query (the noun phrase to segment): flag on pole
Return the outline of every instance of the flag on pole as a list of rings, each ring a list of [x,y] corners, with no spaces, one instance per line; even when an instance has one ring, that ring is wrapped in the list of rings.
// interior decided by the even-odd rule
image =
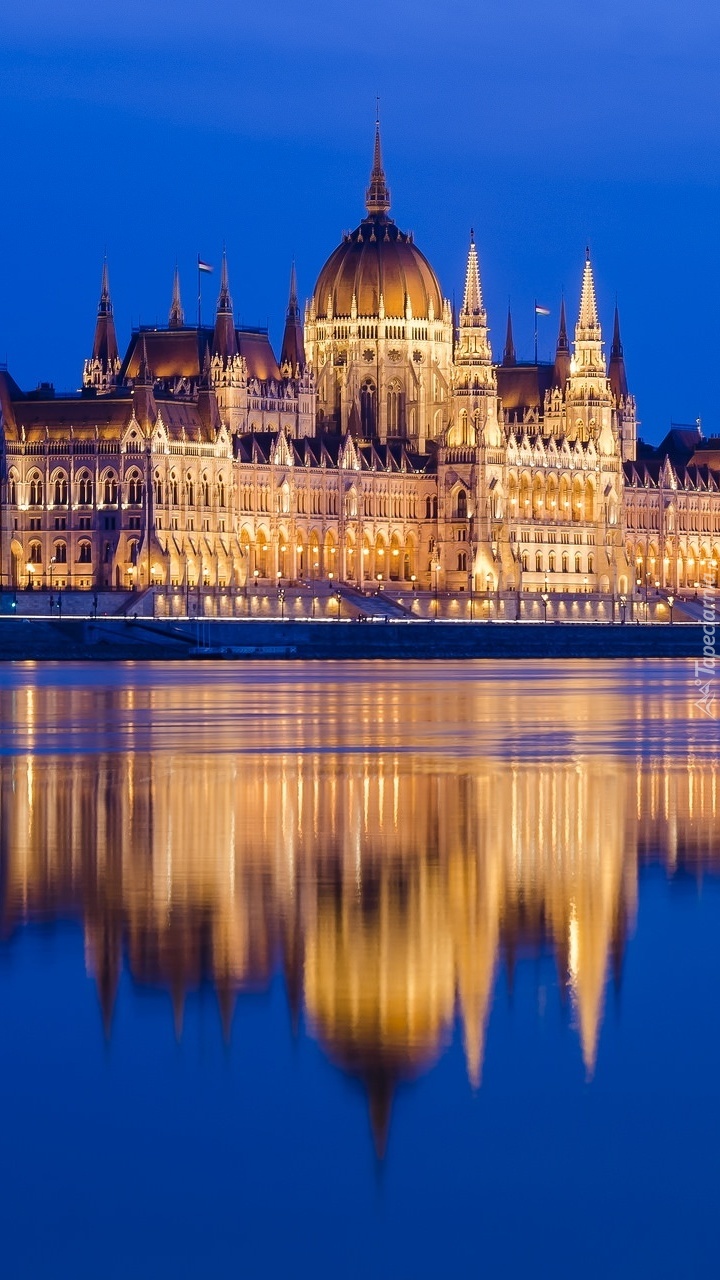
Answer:
[[[536,303],[535,306],[535,315],[549,316],[551,313],[550,309],[543,306],[541,306]]]
[[[213,273],[213,266],[205,262],[198,256],[198,271],[200,272]]]

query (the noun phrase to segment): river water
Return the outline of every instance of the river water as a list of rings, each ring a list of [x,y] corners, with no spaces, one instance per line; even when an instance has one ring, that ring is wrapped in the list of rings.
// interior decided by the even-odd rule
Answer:
[[[481,663],[4,665],[0,670],[0,1078],[3,1106],[0,1218],[4,1273],[9,1277],[354,1277],[703,1275],[716,1273],[720,1121],[720,848],[717,723],[697,709],[692,664],[667,662]]]

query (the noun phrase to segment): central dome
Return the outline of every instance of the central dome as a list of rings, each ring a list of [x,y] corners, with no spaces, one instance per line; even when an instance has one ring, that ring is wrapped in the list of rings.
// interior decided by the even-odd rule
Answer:
[[[388,215],[390,199],[381,160],[379,125],[376,129],[374,160],[370,183],[366,196],[367,215],[358,228],[346,235],[322,268],[314,292],[314,307],[316,318],[326,318],[330,307],[334,317],[350,316],[355,307],[358,317],[379,317],[381,297],[385,316],[405,318],[408,301],[414,317],[428,319],[431,311],[435,318],[441,319],[443,308],[442,292],[437,278],[427,259],[414,244],[411,235],[402,232]]]

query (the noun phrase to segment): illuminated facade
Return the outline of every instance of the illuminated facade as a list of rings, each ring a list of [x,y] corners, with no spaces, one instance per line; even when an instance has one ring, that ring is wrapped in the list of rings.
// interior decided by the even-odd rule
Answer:
[[[474,238],[470,242],[462,306],[456,319],[427,258],[389,216],[390,203],[377,130],[365,218],[328,257],[302,319],[293,270],[281,355],[276,359],[265,331],[236,327],[224,258],[214,327],[186,325],[176,272],[167,326],[137,330],[121,359],[104,268],[93,350],[84,367],[82,394],[58,398],[46,384],[24,395],[6,372],[0,372],[2,463],[1,581],[5,586],[241,588],[253,581],[332,579],[358,586],[410,581],[418,589],[508,594],[526,592],[617,597],[644,590],[688,592],[717,579],[720,560],[720,442],[703,442],[698,431],[674,434],[664,454],[638,443],[635,401],[628,389],[617,311],[610,358],[606,365],[590,257],[585,260],[574,340],[569,340],[563,303],[554,363],[523,363],[516,359],[510,316],[502,360],[493,357]]]

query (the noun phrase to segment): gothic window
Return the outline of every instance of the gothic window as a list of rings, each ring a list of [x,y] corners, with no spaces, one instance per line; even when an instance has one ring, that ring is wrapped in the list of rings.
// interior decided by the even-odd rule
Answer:
[[[222,474],[218,479],[218,504],[220,509],[224,509],[226,505],[226,496],[225,483]]]
[[[206,508],[210,508],[210,495],[209,484],[207,476],[203,475],[201,483],[201,498],[202,506]],[[247,509],[251,509],[249,502],[247,505]]]
[[[178,505],[179,494],[177,478],[173,472],[170,478],[170,482],[169,486],[170,492],[170,499],[171,505],[176,506]]]
[[[11,473],[8,484],[8,501],[10,505],[17,505],[17,482],[15,474]]]
[[[190,507],[194,507],[195,503],[195,493],[194,482],[191,475],[189,473],[186,478],[186,493],[187,505]]]
[[[467,571],[467,552],[460,552],[458,555],[458,571]]]
[[[554,552],[549,553],[549,572],[555,572],[556,568],[556,557]]]
[[[93,488],[91,476],[86,470],[80,473],[78,481],[78,501],[80,505],[91,505],[93,501]]]
[[[528,553],[524,550],[521,555],[521,565],[524,572],[528,572],[529,566]]]
[[[588,556],[588,573],[593,575],[594,571],[594,557],[591,553]]]
[[[535,566],[536,572],[542,572],[542,553],[537,551],[535,559]]]
[[[67,478],[63,473],[56,477],[54,482],[53,499],[54,505],[65,506],[68,504],[68,483]]]
[[[54,547],[54,557],[56,564],[60,564],[65,565],[67,562],[67,544],[63,541],[58,541]]]
[[[562,558],[562,572],[566,574],[569,570],[569,558],[567,553],[563,553]]]
[[[156,505],[161,506],[164,504],[164,498],[163,483],[160,475],[156,473],[155,478],[155,499]]]
[[[138,559],[138,544],[137,540],[132,540],[129,544],[129,559],[131,565],[136,566]]]
[[[118,489],[116,477],[111,473],[104,478],[103,485],[103,501],[105,505],[116,505],[118,500]]]
[[[34,565],[42,564],[42,551],[40,542],[34,541],[30,544],[29,553],[29,562]]]
[[[460,489],[457,494],[456,505],[456,514],[458,519],[467,519],[467,494],[464,489]]]
[[[140,505],[142,502],[143,488],[141,476],[137,471],[132,471],[128,478],[128,501],[130,505]]]
[[[79,563],[87,564],[91,562],[92,558],[91,551],[91,542],[84,540],[80,542],[78,552],[78,559]]]
[[[43,484],[41,476],[35,472],[30,478],[29,499],[30,506],[40,506],[43,502]]]
[[[405,434],[405,414],[404,395],[401,383],[397,380],[393,380],[389,385],[387,395],[387,435],[392,436],[399,436]]]
[[[579,553],[575,555],[575,573],[581,573],[581,557]]]
[[[360,407],[361,429],[363,436],[368,437],[374,435],[376,430],[376,390],[375,383],[370,379],[366,379],[360,390]]]

